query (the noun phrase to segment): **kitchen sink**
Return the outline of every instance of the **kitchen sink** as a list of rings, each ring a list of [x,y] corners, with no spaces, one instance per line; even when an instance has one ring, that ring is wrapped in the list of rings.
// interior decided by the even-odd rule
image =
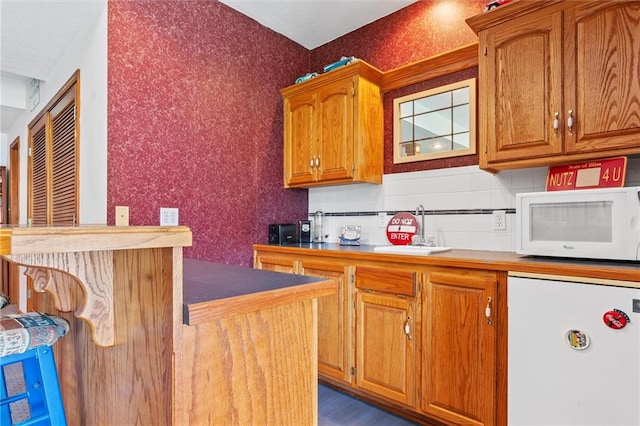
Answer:
[[[450,247],[432,246],[434,247],[426,246],[398,245],[391,245],[389,246],[378,246],[374,247],[374,252],[385,253],[398,254],[421,255],[428,255],[433,253],[437,253],[452,250],[452,248]]]

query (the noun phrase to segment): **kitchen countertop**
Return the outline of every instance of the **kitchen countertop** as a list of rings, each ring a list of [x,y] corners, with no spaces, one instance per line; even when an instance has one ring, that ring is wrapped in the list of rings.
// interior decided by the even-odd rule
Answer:
[[[291,303],[297,299],[326,296],[336,292],[338,287],[332,281],[321,278],[259,270],[253,268],[188,259],[183,260],[183,323],[190,325],[213,320],[229,315],[251,312],[280,304]]]
[[[502,271],[513,273],[537,274],[580,277],[603,280],[614,280],[635,282],[630,286],[640,286],[640,262],[589,260],[525,256],[510,252],[454,249],[450,251],[424,255],[388,254],[374,251],[375,245],[345,246],[335,243],[299,243],[297,244],[273,245],[254,244],[254,250],[264,249],[281,253],[297,254],[311,254],[317,256],[334,257],[348,255],[350,259],[365,260],[392,261],[398,263],[458,267]]]

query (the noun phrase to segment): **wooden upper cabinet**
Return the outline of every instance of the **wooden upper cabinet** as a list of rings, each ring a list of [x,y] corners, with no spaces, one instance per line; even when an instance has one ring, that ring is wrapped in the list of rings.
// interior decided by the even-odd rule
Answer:
[[[640,153],[640,101],[640,65],[636,59],[640,50],[640,1],[583,2],[548,1],[544,2],[517,1],[487,13],[468,19],[468,24],[479,34],[479,100],[480,167],[489,170],[539,166],[614,156]]]
[[[284,109],[284,187],[306,187],[357,182],[381,183],[383,171],[383,118],[382,97],[380,88],[382,73],[361,60],[302,83],[283,89]]]
[[[556,155],[562,153],[561,137],[553,131],[554,113],[562,109],[561,79],[562,75],[561,12],[552,14],[540,13],[515,19],[511,25],[505,25],[482,34],[482,44],[488,48],[481,59],[483,66],[480,70],[482,111],[494,111],[488,114],[482,114],[481,140],[484,145],[483,159],[489,163],[500,161]]]
[[[568,50],[575,53],[575,60],[566,62],[565,81],[569,87],[575,87],[575,91],[565,93],[567,109],[574,109],[576,113],[575,130],[567,138],[566,149],[568,153],[576,153],[633,148],[638,152],[640,145],[640,61],[640,1],[619,3],[602,2],[583,4],[579,2],[575,7],[566,11],[567,30],[566,45]]]

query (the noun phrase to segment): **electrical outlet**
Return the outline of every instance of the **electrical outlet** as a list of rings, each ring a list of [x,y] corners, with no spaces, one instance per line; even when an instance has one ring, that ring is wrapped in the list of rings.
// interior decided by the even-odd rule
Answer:
[[[115,209],[115,225],[118,226],[128,226],[129,224],[129,207],[127,206],[116,206]]]
[[[387,216],[386,212],[378,212],[377,217],[378,215],[378,227],[381,228],[386,228],[387,226]]]
[[[506,230],[506,212],[503,210],[495,210],[497,211],[493,211],[492,216],[493,230]]]
[[[178,226],[179,219],[179,215],[178,208],[160,208],[160,226]]]

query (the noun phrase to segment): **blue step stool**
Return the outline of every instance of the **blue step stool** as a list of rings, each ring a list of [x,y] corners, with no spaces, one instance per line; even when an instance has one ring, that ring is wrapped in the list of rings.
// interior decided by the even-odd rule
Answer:
[[[23,426],[32,425],[49,425],[54,426],[67,425],[53,352],[52,344],[68,331],[68,323],[62,318],[33,313],[0,316],[0,426],[17,425]]]

